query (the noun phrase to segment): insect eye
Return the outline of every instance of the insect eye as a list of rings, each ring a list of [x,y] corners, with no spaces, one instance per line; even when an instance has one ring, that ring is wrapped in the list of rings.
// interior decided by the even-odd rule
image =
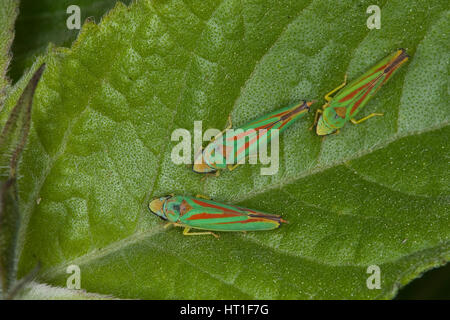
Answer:
[[[180,205],[173,205],[173,209],[176,211],[180,211]]]
[[[337,114],[335,114],[334,119],[338,119],[341,117]]]

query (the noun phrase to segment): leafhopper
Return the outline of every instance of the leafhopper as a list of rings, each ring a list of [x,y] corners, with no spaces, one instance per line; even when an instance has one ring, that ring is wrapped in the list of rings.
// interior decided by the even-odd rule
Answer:
[[[378,113],[373,113],[358,120],[353,119],[375,94],[381,88],[403,63],[407,61],[409,57],[404,49],[400,49],[382,60],[375,65],[365,73],[350,83],[346,85],[346,77],[343,83],[325,96],[326,103],[321,108],[317,110],[314,123],[310,130],[317,124],[315,132],[319,135],[326,135],[336,133],[349,121],[355,124],[358,124],[374,116],[381,116],[384,114]],[[330,96],[336,93],[333,97]]]
[[[230,232],[247,231],[259,231],[276,229],[283,223],[287,223],[280,215],[270,214],[238,206],[219,203],[208,199],[200,198],[200,196],[195,197],[183,196],[170,195],[153,199],[149,204],[149,208],[151,212],[167,222],[166,227],[171,225],[180,227],[184,227],[183,235],[212,235],[217,238],[219,236],[212,231],[226,231]],[[197,232],[189,232],[190,229],[199,229],[205,231]]]
[[[197,173],[215,173],[218,175],[220,169],[227,169],[232,170],[246,158],[253,154],[260,148],[265,147],[271,140],[274,130],[279,134],[289,127],[293,122],[306,114],[314,102],[310,102],[302,101],[302,102],[285,107],[251,121],[240,127],[233,130],[231,134],[227,132],[232,126],[230,118],[228,127],[214,138],[204,149],[197,153],[194,160],[193,171]]]

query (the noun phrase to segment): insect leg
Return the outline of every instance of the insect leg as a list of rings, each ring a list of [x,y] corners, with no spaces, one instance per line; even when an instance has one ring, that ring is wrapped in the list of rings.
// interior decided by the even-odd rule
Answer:
[[[233,171],[234,169],[240,165],[240,163],[238,163],[234,165],[228,165],[227,167],[229,171]]]
[[[328,103],[329,102],[333,99],[329,96],[331,95],[338,91],[339,90],[346,85],[347,81],[347,74],[345,74],[344,81],[343,83],[325,95],[325,99]]]
[[[312,130],[317,123],[318,122],[319,114],[322,114],[323,112],[323,110],[321,109],[317,109],[315,115],[314,121],[312,126],[308,129],[311,130]],[[324,106],[325,107],[327,104],[324,105]]]
[[[227,123],[228,121],[227,128],[226,126],[225,130],[230,129],[232,128],[232,124],[231,115],[229,115],[228,118]]]
[[[164,225],[164,229],[165,229],[171,226],[177,227],[181,227],[184,226],[180,224],[175,222],[168,222]]]
[[[211,198],[207,196],[199,194],[198,195],[197,193],[196,198],[201,198],[205,199],[210,200]]]
[[[214,173],[208,173],[204,174],[204,175],[201,179],[202,183],[208,176],[213,176],[218,177],[220,174],[220,170],[218,170]]]
[[[375,116],[383,116],[383,114],[381,113],[373,113],[359,120],[356,120],[352,118],[350,121],[354,124],[359,124]]]
[[[216,234],[210,231],[200,232],[189,232],[190,228],[189,227],[185,227],[184,232],[183,230],[183,235],[205,235],[209,234],[215,236],[213,237],[219,238],[219,235]]]

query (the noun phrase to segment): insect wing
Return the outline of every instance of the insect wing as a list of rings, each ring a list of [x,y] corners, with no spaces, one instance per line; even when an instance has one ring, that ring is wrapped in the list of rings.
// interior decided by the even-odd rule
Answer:
[[[357,111],[363,107],[383,84],[384,84],[403,63],[407,61],[408,56],[404,50],[400,49],[391,55],[382,60],[360,77],[350,83],[337,93],[333,98],[330,107],[335,109],[337,113],[342,108],[346,108],[346,117],[351,118],[356,115]]]
[[[221,204],[214,201],[188,197],[184,197],[185,204],[182,205],[189,208],[180,218],[180,223],[194,228],[217,231],[246,231],[267,230],[274,229],[280,226],[281,222],[285,222],[279,216],[264,213],[240,207]]]

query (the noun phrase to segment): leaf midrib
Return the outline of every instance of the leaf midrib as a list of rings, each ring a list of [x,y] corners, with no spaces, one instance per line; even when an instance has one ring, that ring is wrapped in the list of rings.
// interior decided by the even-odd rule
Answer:
[[[125,249],[130,246],[141,242],[156,249],[160,247],[152,246],[150,241],[143,242],[164,231],[165,229],[162,225],[158,225],[149,231],[131,235],[131,236],[115,242],[99,250],[93,251],[69,261],[65,261],[56,266],[49,268],[39,277],[43,279],[55,279],[58,275],[65,274],[65,266],[74,264],[79,265],[84,265],[107,256],[120,250]],[[331,264],[300,256],[295,256],[266,245],[265,244],[240,234],[239,236],[242,240],[249,241],[255,244],[280,254],[292,256],[298,259],[305,260],[317,264],[332,267],[356,267],[365,269],[368,264],[352,264],[346,263],[342,265]],[[165,252],[169,251],[169,254],[183,262],[194,267],[207,275],[213,279],[232,287],[249,296],[254,296],[250,293],[246,292],[235,284],[234,281],[230,282],[216,275],[181,257],[177,253],[172,252],[170,248],[165,248]],[[406,255],[401,256],[395,259],[382,261],[379,265],[393,264],[399,261],[413,257],[417,255],[423,255],[424,253],[438,249],[446,254],[446,247],[450,247],[450,240],[439,243],[440,244],[433,246],[428,246]],[[381,297],[388,293],[394,295],[399,286],[398,282],[412,271],[419,269],[417,264],[414,264],[404,272],[398,275],[397,280],[393,282],[389,288],[376,297]],[[433,257],[426,260],[430,262],[440,261],[440,257]],[[424,264],[420,263],[419,267]],[[307,295],[309,293],[303,292]]]
[[[358,152],[346,158],[343,158],[325,165],[317,165],[308,171],[304,171],[297,175],[278,183],[253,191],[248,192],[239,198],[239,196],[235,198],[234,202],[239,203],[261,194],[265,193],[269,191],[279,189],[286,185],[292,184],[296,181],[314,174],[320,173],[332,168],[339,166],[351,161],[356,160],[375,151],[382,149],[402,138],[421,134],[445,128],[450,122],[447,120],[439,124],[425,129],[396,134],[372,147]],[[420,196],[414,194],[413,196]],[[398,192],[402,191],[396,190]]]

